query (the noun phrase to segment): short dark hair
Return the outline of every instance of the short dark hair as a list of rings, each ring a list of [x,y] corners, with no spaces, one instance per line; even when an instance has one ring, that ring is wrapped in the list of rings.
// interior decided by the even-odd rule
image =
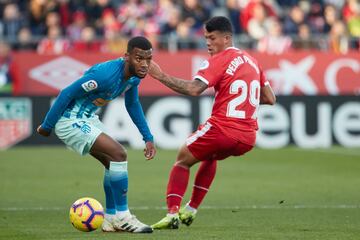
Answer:
[[[129,40],[127,46],[127,51],[128,53],[132,51],[134,48],[138,48],[144,50],[148,50],[152,48],[152,44],[150,42],[147,38],[140,36],[136,36],[138,37],[134,37]]]
[[[221,16],[215,16],[210,19],[205,23],[205,27],[206,31],[210,32],[217,31],[224,33],[233,33],[232,25],[229,19],[225,17]]]

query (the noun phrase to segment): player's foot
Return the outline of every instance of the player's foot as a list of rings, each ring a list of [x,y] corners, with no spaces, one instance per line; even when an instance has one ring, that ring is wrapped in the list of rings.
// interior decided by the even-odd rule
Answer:
[[[190,226],[194,220],[196,216],[196,211],[194,211],[188,210],[186,206],[182,208],[181,208],[179,212],[179,218],[184,225]]]
[[[135,215],[129,215],[121,219],[117,218],[114,218],[112,223],[114,228],[118,231],[125,231],[135,233],[152,233],[153,231],[153,229],[149,226],[141,222],[137,219]]]
[[[155,229],[178,229],[180,221],[179,222],[179,217],[176,213],[176,215],[171,214],[171,215],[168,214],[167,216],[162,219],[158,222],[152,225],[152,228]]]
[[[102,231],[105,232],[116,232],[116,230],[113,225],[112,223],[113,219],[114,218],[106,218],[105,216],[102,226]]]

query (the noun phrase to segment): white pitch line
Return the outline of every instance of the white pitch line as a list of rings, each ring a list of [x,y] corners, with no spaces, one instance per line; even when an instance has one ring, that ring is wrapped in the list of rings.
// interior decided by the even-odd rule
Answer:
[[[278,205],[255,205],[233,206],[201,206],[201,209],[228,210],[254,209],[360,209],[360,205],[348,205],[344,204],[338,205],[292,205],[280,204]],[[5,208],[0,208],[0,211],[60,211],[67,210],[67,208],[61,207],[31,207],[27,208],[19,207],[9,207]],[[130,210],[165,210],[167,207],[144,206],[140,206],[136,207],[130,207]]]

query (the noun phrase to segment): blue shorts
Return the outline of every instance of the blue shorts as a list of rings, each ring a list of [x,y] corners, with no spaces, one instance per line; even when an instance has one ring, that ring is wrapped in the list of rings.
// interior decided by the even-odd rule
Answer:
[[[61,141],[62,140],[66,145],[66,146],[82,155],[88,154],[95,141],[100,134],[104,131],[104,125],[99,119],[97,115],[94,116],[96,117],[79,119],[78,118],[70,119],[69,118],[61,117],[55,126],[55,133]]]

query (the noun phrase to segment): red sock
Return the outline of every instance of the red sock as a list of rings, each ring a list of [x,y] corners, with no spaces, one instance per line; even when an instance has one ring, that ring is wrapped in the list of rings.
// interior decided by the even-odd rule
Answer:
[[[179,210],[181,202],[186,190],[188,183],[190,170],[176,165],[174,165],[170,173],[169,180],[167,188],[167,202],[168,212],[171,213],[177,213]]]
[[[191,207],[197,209],[203,200],[208,191],[211,184],[214,178],[216,173],[217,161],[215,160],[213,161],[202,161],[200,166],[196,174],[193,190],[191,199],[189,205]]]

